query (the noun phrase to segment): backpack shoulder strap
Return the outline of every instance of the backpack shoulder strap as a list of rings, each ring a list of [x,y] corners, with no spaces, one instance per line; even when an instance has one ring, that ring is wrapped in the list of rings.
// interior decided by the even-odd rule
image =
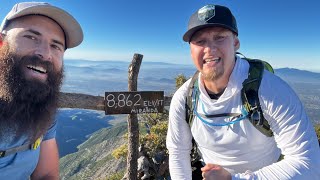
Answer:
[[[243,87],[241,91],[241,96],[243,104],[249,115],[248,117],[250,121],[260,132],[269,137],[273,136],[273,133],[267,120],[264,118],[262,110],[260,104],[259,99],[258,92],[263,75],[264,68],[265,69],[274,71],[273,70],[271,66],[271,65],[266,62],[259,60],[255,59],[243,58],[243,59],[247,60],[250,66],[249,68],[249,72],[248,77],[243,83]]]
[[[197,90],[194,90],[198,88],[198,83],[199,71],[196,71],[192,78],[190,83],[188,86],[187,94],[186,98],[185,107],[186,116],[185,119],[188,124],[189,124],[191,130],[191,128],[192,122],[194,118],[194,104],[197,104],[198,98],[199,95]],[[192,138],[192,142],[191,159],[191,163],[193,167],[200,159],[200,155],[199,157],[197,145],[193,137]],[[195,98],[193,103],[192,97],[196,97]],[[192,94],[195,93],[197,94]]]
[[[185,106],[186,112],[186,120],[190,127],[194,117],[194,113],[193,112],[194,108],[192,100],[193,95],[196,99],[197,102],[198,98],[198,94],[192,94],[197,92],[194,91],[195,88],[198,88],[198,81],[199,71],[196,71],[191,80],[190,84],[188,85],[188,89],[187,93]]]

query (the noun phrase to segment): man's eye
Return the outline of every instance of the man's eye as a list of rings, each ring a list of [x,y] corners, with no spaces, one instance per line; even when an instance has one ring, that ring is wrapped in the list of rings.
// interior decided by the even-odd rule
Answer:
[[[52,47],[57,50],[61,51],[63,49],[58,45],[53,44]]]
[[[225,36],[216,36],[214,39],[217,41],[223,41],[225,38]]]
[[[196,39],[195,44],[200,45],[201,45],[205,43],[205,40],[197,40]]]
[[[26,35],[23,37],[25,37],[32,40],[36,40],[36,37],[35,37],[31,35]]]

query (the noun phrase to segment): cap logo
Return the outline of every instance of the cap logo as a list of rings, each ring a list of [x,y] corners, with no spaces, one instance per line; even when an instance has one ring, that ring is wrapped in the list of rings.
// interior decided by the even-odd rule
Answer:
[[[213,5],[207,5],[198,10],[198,19],[202,21],[208,21],[215,16],[215,6]]]

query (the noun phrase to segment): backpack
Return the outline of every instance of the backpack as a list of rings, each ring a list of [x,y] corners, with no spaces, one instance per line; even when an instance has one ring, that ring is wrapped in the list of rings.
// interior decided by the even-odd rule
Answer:
[[[268,137],[272,137],[273,133],[268,122],[264,117],[260,104],[258,94],[259,87],[263,76],[264,69],[274,73],[272,66],[268,63],[262,60],[258,59],[253,59],[247,58],[241,54],[236,53],[242,55],[244,60],[248,61],[249,65],[250,65],[249,69],[248,78],[242,83],[243,87],[241,91],[241,97],[243,105],[247,113],[249,120],[255,128]],[[186,120],[191,129],[192,122],[195,116],[194,109],[198,102],[199,97],[198,86],[198,81],[199,71],[195,72],[188,87],[188,89],[185,106],[186,112]],[[195,163],[199,164],[200,157],[197,152],[197,147],[194,139],[192,137],[192,141],[193,147],[191,153],[192,167],[196,166]],[[224,114],[210,115],[205,117],[216,117],[231,116],[235,116],[235,113],[222,113]],[[191,99],[194,98],[194,101]]]

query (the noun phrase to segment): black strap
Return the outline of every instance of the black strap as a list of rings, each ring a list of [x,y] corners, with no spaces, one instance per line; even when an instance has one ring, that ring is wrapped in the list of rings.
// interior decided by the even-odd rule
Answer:
[[[193,111],[195,107],[193,107],[192,97],[194,92],[195,92],[194,89],[197,88],[198,88],[198,82],[199,71],[196,71],[193,76],[189,85],[188,86],[188,91],[187,93],[185,106],[186,112],[186,120],[187,122],[190,126],[191,128],[191,123],[192,123],[194,115]],[[197,95],[195,95],[197,102],[198,98]]]
[[[210,118],[225,117],[237,117],[241,115],[241,113],[224,113],[211,115],[207,115],[199,113],[198,114],[202,117],[206,118]]]
[[[15,154],[16,152],[25,151],[31,149],[32,144],[31,146],[31,144],[27,144],[17,147],[11,148],[4,151],[0,151],[0,156],[1,158],[7,156],[12,155],[10,154]]]
[[[186,114],[186,121],[189,125],[191,131],[192,122],[194,118],[195,115],[194,115],[193,111],[195,107],[193,105],[192,99],[193,93],[198,93],[198,89],[197,91],[198,85],[198,81],[199,71],[196,71],[193,76],[189,85],[188,86],[188,90],[186,98],[185,108]],[[192,135],[192,141],[191,160],[192,167],[194,164],[200,160],[200,154],[199,156],[197,145]],[[195,94],[196,99],[195,100],[197,104],[199,94]]]
[[[42,140],[42,136],[38,138],[35,142],[31,144],[27,144],[12,148],[6,150],[0,151],[0,158],[14,154],[18,152],[34,149],[34,150],[38,148],[39,147]]]
[[[260,60],[258,60],[245,58],[243,59],[247,60],[250,66],[249,71],[248,77],[243,83],[243,87],[241,91],[241,97],[245,108],[249,114],[249,119],[250,121],[260,132],[269,137],[273,136],[272,130],[271,130],[267,120],[264,118],[262,110],[260,104],[258,93],[263,74],[264,68],[264,63]]]

